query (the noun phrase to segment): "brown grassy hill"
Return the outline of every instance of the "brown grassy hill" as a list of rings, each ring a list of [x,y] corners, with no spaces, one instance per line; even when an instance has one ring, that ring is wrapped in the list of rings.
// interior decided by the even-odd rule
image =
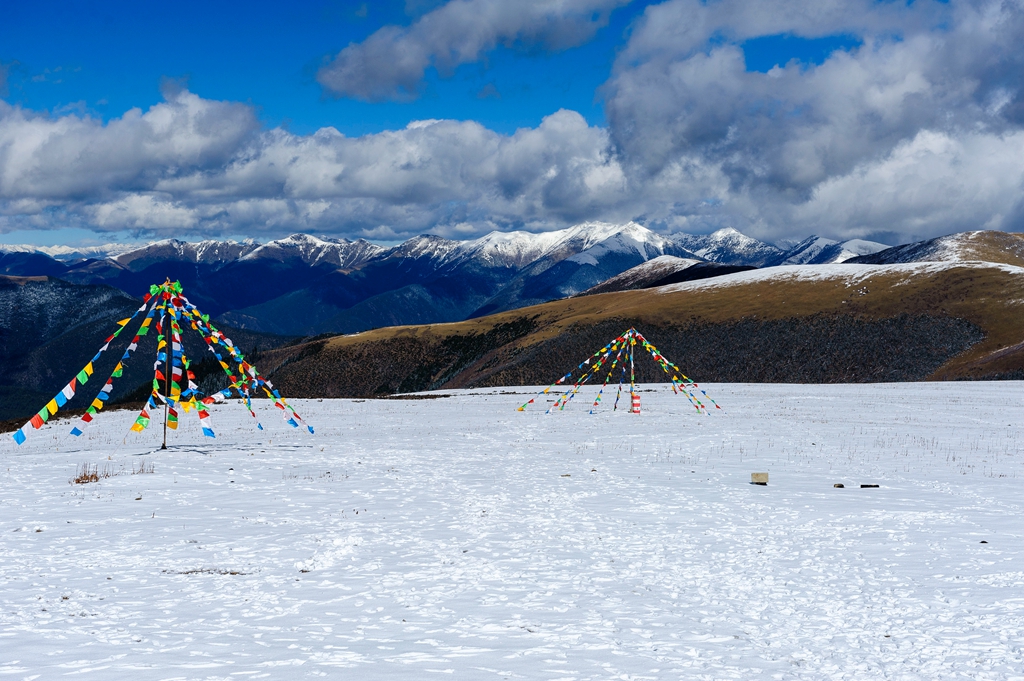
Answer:
[[[573,298],[459,323],[389,328],[306,343],[265,353],[259,363],[286,393],[301,396],[360,396],[441,388],[548,383],[623,330],[634,325],[693,378],[705,381],[846,382],[1024,377],[1024,269],[983,263],[886,265],[845,265],[780,267],[657,288]],[[652,363],[638,364],[641,381],[665,379]]]

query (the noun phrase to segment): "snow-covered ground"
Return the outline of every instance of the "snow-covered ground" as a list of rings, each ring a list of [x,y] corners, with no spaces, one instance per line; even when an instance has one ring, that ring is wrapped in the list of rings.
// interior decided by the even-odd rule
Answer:
[[[216,442],[203,439],[191,414],[162,453],[157,429],[124,438],[134,413],[103,413],[81,440],[50,424],[20,449],[5,434],[0,453],[0,678],[185,679],[288,678],[429,678],[432,671],[469,679],[1024,679],[1024,440],[1021,436],[1024,384],[1010,382],[857,386],[720,385],[708,390],[729,411],[702,417],[664,386],[642,394],[644,414],[589,414],[583,393],[562,413],[516,412],[524,389],[475,390],[433,400],[299,401],[299,412],[318,429],[314,436],[289,429],[271,413],[258,434],[243,407],[232,403],[215,409]],[[82,486],[68,483],[83,462],[125,473]],[[749,485],[750,472],[770,472],[768,487]],[[131,475],[145,462],[154,472]]]

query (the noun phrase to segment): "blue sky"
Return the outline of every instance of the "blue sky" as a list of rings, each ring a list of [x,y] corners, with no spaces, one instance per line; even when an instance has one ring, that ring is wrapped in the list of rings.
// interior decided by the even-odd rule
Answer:
[[[147,108],[161,101],[161,83],[168,79],[182,83],[204,98],[252,102],[266,126],[285,125],[301,135],[329,125],[350,136],[404,127],[410,120],[444,118],[475,120],[498,132],[511,133],[518,127],[536,126],[543,117],[561,108],[576,110],[592,124],[605,125],[600,87],[607,79],[631,24],[649,3],[635,2],[613,11],[607,24],[585,45],[557,52],[528,47],[498,47],[481,63],[460,66],[453,75],[441,78],[435,69],[429,70],[422,97],[410,102],[366,102],[327,95],[315,79],[316,68],[348,44],[361,41],[385,24],[410,24],[419,14],[440,3],[372,2],[180,2],[171,7],[134,2],[13,2],[0,29],[0,62],[12,63],[6,100],[33,109],[56,112],[79,111],[106,119],[134,107]],[[857,37],[841,35],[809,40],[786,34],[748,40],[743,45],[749,70],[762,72],[795,59],[806,64],[819,64],[833,51],[858,45]]]
[[[171,8],[135,2],[24,2],[15,4],[0,28],[0,62],[19,62],[10,73],[7,100],[33,109],[85,111],[104,118],[120,116],[131,107],[147,108],[162,101],[160,86],[163,79],[179,80],[204,98],[249,102],[259,108],[261,118],[269,127],[284,124],[301,135],[329,125],[350,136],[404,127],[410,120],[437,118],[473,119],[501,133],[538,124],[543,117],[562,107],[577,110],[591,123],[604,124],[598,88],[607,78],[628,26],[645,5],[637,2],[612,12],[610,23],[585,45],[560,52],[529,48],[498,48],[482,63],[463,65],[450,77],[442,78],[431,68],[422,97],[412,102],[369,103],[326,95],[314,78],[318,66],[351,42],[359,42],[385,24],[408,24],[432,5],[425,2],[406,11],[406,2],[297,2],[179,2]]]
[[[0,240],[41,243],[206,235],[272,237],[295,231],[394,240],[424,231],[467,237],[496,229],[551,230],[586,220],[638,221],[660,231],[704,232],[729,225],[765,239],[801,238],[810,233],[895,242],[968,228],[1011,228],[1022,219],[1020,164],[1014,162],[1020,131],[1020,12],[997,2],[799,2],[552,0],[411,0],[386,2],[226,3],[8,2],[0,29]],[[453,122],[409,128],[411,122],[432,119]],[[344,137],[316,133],[332,127]]]

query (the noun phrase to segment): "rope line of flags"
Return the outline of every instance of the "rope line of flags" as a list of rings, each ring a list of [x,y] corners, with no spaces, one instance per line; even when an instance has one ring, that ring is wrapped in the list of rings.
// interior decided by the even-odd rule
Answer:
[[[549,414],[555,410],[562,411],[586,383],[596,376],[601,375],[604,368],[608,367],[604,380],[590,410],[591,415],[599,407],[606,388],[615,374],[616,368],[621,365],[620,376],[613,411],[617,411],[623,391],[627,370],[629,375],[630,413],[640,413],[640,398],[637,389],[634,363],[637,346],[648,353],[671,379],[673,393],[685,395],[697,412],[707,414],[710,408],[721,410],[720,406],[702,389],[680,370],[678,366],[669,360],[635,328],[631,328],[588,357],[576,367],[516,409],[523,412],[530,405],[552,392],[558,396],[545,413]],[[581,372],[573,382],[569,382],[577,372]]]

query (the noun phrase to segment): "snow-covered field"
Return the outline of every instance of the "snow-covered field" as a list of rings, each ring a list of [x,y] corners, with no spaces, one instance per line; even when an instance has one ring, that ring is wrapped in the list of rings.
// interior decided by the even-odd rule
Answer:
[[[269,412],[260,434],[240,404],[215,409],[216,441],[201,438],[193,415],[185,416],[169,450],[158,451],[159,429],[124,438],[134,413],[103,413],[83,439],[67,437],[67,424],[50,425],[19,449],[6,434],[0,451],[0,678],[185,679],[288,678],[430,678],[430,671],[470,679],[1024,679],[1024,441],[1020,424],[1024,395],[1021,382],[858,386],[720,385],[708,389],[729,412],[702,417],[664,386],[642,394],[644,414],[589,414],[584,393],[561,413],[515,412],[525,389],[467,391],[433,400],[298,401],[299,412],[318,429],[313,436],[291,429]],[[120,474],[81,486],[68,483],[84,462]],[[751,472],[770,472],[768,487],[749,485]],[[154,472],[133,475],[145,462]]]

